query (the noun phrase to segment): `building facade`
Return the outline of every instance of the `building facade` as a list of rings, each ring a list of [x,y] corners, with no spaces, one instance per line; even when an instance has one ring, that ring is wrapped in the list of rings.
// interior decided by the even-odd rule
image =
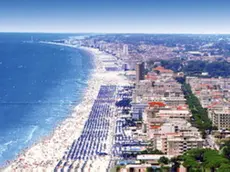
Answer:
[[[218,129],[230,129],[230,111],[228,110],[216,111],[218,110],[211,110],[213,111],[209,111],[209,118],[211,119],[214,126],[218,127]]]
[[[144,63],[143,62],[141,63],[137,63],[136,66],[136,81],[139,82],[140,80],[144,80],[145,78],[145,72]]]

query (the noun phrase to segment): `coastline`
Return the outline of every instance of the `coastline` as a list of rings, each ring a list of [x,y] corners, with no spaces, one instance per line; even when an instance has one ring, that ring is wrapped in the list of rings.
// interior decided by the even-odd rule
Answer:
[[[40,170],[53,171],[56,165],[61,158],[71,145],[74,139],[78,138],[80,136],[83,129],[84,125],[87,120],[95,99],[96,99],[98,93],[101,85],[112,84],[116,85],[119,81],[123,82],[125,79],[120,76],[117,72],[109,73],[105,71],[103,63],[100,59],[101,56],[106,55],[105,54],[96,49],[81,47],[66,44],[47,42],[40,42],[44,43],[70,47],[74,48],[78,48],[85,51],[89,53],[93,56],[92,61],[93,59],[95,67],[90,75],[87,84],[88,85],[82,99],[81,103],[79,104],[73,109],[72,114],[67,117],[59,126],[55,128],[52,134],[48,137],[44,138],[27,149],[17,156],[3,171],[25,171]]]

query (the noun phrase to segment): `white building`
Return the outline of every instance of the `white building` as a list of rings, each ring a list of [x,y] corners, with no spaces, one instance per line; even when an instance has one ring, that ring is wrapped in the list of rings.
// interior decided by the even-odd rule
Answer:
[[[129,54],[128,45],[126,44],[124,45],[123,46],[123,54],[124,56],[128,56]]]
[[[212,121],[213,125],[218,127],[218,129],[230,129],[230,110],[228,109],[224,109],[220,111],[218,110],[210,110],[209,113],[209,117]]]

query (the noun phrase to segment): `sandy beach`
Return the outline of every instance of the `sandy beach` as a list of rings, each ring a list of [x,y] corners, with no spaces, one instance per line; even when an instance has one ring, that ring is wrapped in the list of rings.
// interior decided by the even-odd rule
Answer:
[[[103,60],[104,57],[107,58],[112,55],[105,54],[96,49],[88,48],[81,48],[92,54],[94,58],[95,68],[88,82],[88,85],[81,103],[75,107],[71,115],[56,128],[50,136],[35,144],[31,147],[24,151],[13,161],[4,169],[0,171],[12,172],[41,171],[53,171],[55,167],[60,160],[71,145],[74,139],[78,138],[81,134],[85,123],[88,117],[101,85],[117,85],[119,82],[119,85],[127,85],[128,82],[124,76],[119,72],[109,72],[105,71]],[[91,171],[103,171],[105,167],[101,161],[100,158],[91,165]],[[73,47],[75,46],[63,44],[58,44],[60,45]],[[107,159],[108,162],[109,160],[107,156],[103,161]]]

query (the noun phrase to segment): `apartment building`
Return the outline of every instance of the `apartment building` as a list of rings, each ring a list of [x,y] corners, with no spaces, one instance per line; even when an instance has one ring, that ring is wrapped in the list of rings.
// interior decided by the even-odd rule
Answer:
[[[230,110],[228,109],[223,109],[221,110],[210,110],[209,113],[209,117],[212,121],[213,125],[218,127],[218,129],[230,129]]]

